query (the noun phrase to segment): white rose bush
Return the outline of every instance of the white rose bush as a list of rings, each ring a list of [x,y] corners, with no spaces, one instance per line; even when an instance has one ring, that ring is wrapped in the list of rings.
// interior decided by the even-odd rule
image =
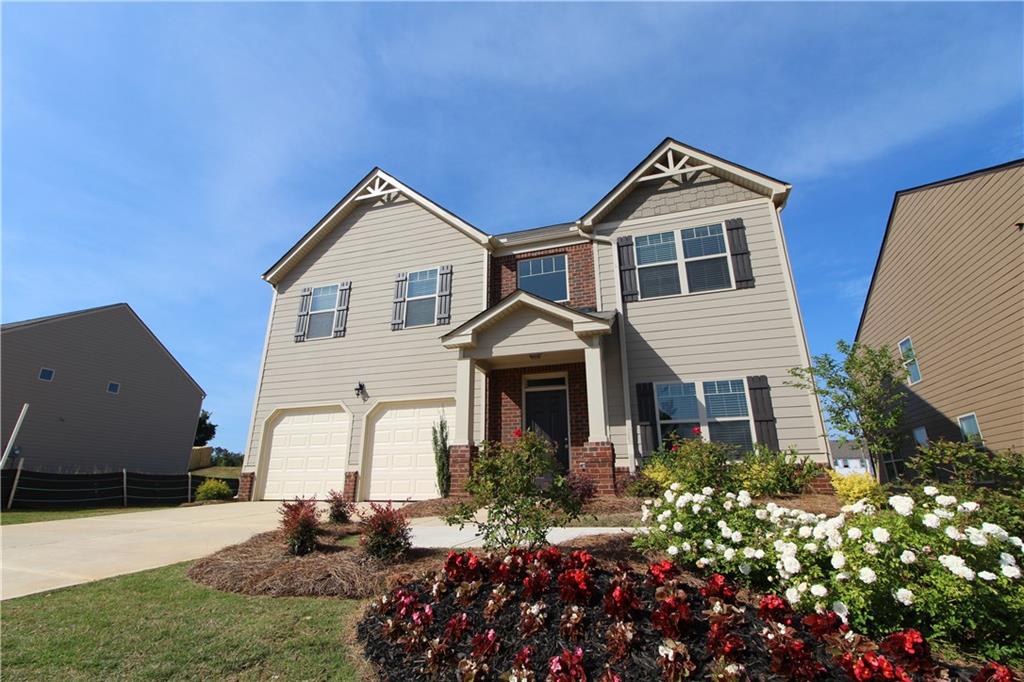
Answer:
[[[843,615],[856,630],[875,636],[912,626],[932,638],[956,644],[960,649],[992,657],[1019,660],[1024,656],[1024,555],[1023,542],[986,517],[983,505],[936,493],[917,502],[909,496],[895,495],[878,508],[864,500],[844,507],[838,515],[813,514],[771,503],[759,505],[746,492],[684,491],[676,487],[644,505],[643,524],[635,542],[639,548],[666,552],[676,564],[724,574],[754,589],[784,595],[794,607],[805,612],[831,610]]]

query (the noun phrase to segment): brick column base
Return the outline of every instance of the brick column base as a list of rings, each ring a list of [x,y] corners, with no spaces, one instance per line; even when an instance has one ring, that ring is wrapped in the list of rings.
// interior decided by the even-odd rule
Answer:
[[[357,497],[358,475],[358,471],[346,471],[344,479],[343,496],[345,500],[355,502]]]
[[[819,474],[806,485],[805,490],[812,493],[834,495],[834,489],[832,486],[828,467],[817,463],[815,467],[819,469]]]
[[[570,474],[585,476],[593,481],[598,496],[611,496],[616,494],[615,486],[614,447],[611,442],[588,442],[576,449],[570,459]]]
[[[254,472],[242,472],[239,477],[239,485],[236,499],[240,501],[251,501],[252,497],[254,480],[255,475]]]
[[[478,452],[477,446],[471,445],[451,445],[449,449],[450,491],[450,496],[465,496],[472,464]]]

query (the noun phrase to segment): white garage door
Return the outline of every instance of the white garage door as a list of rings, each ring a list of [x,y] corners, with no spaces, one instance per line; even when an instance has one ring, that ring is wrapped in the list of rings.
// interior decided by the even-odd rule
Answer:
[[[454,401],[427,401],[400,405],[384,408],[376,417],[372,426],[372,458],[369,491],[369,499],[399,501],[409,499],[418,500],[439,497],[436,481],[436,469],[432,445],[432,428],[444,413],[450,432],[454,426]]]
[[[349,416],[339,407],[318,407],[286,411],[271,425],[269,454],[264,499],[290,499],[298,496],[324,498],[329,490],[343,488],[349,437]]]

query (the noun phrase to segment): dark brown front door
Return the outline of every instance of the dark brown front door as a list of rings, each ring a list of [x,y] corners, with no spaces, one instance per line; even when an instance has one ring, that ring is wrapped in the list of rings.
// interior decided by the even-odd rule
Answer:
[[[569,441],[567,391],[559,389],[547,391],[528,390],[525,395],[525,424],[527,428],[549,439],[554,445],[556,459],[563,471],[567,472],[569,465]]]

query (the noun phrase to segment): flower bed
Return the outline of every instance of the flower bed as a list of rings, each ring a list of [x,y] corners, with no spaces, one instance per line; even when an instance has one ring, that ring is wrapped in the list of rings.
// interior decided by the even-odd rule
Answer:
[[[623,566],[610,570],[598,567],[589,553],[581,549],[565,554],[553,547],[533,552],[514,551],[503,557],[480,557],[470,553],[450,553],[442,570],[430,579],[402,585],[373,602],[357,629],[368,659],[375,663],[383,680],[399,681],[440,679],[568,682],[572,681],[679,680],[692,677],[718,680],[911,679],[1010,680],[1009,673],[994,667],[972,676],[964,671],[935,662],[919,632],[899,632],[877,644],[854,634],[836,613],[824,611],[801,619],[783,598],[768,596],[755,606],[741,604],[735,587],[717,573],[699,588],[685,583],[677,568],[669,561],[653,564],[641,575]]]
[[[925,489],[932,496],[918,505],[909,497],[893,496],[879,509],[863,501],[846,507],[836,516],[817,515],[772,504],[757,506],[745,492],[717,494],[708,487],[698,493],[681,492],[676,485],[648,506],[643,517],[648,524],[637,541],[640,548],[664,550],[678,563],[721,572],[757,589],[778,592],[803,611],[831,607],[860,631],[877,636],[898,628],[915,627],[936,638],[954,643],[964,651],[1017,661],[1024,659],[1024,584],[1019,566],[1023,542],[987,519],[979,505]]]

